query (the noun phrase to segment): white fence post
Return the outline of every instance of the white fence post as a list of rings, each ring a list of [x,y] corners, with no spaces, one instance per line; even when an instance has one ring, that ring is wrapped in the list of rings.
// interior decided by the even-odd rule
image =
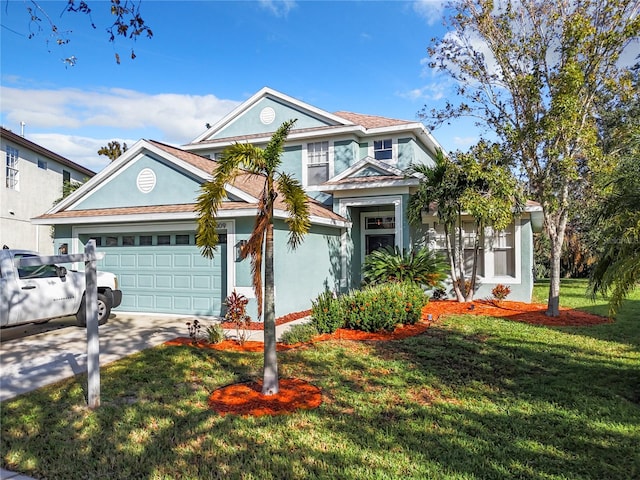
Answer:
[[[91,239],[85,246],[85,256],[86,300],[85,305],[86,311],[87,351],[88,396],[88,404],[89,408],[94,409],[100,405],[100,376],[99,353],[98,312],[97,306],[98,302],[97,293],[97,279],[95,253],[95,240]]]

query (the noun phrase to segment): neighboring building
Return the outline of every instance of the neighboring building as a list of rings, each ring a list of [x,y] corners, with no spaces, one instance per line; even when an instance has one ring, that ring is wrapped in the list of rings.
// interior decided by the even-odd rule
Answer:
[[[94,176],[94,172],[75,163],[7,129],[0,127],[1,154],[4,161],[0,198],[0,245],[6,245],[12,248],[30,249],[46,254],[54,253],[53,240],[50,226],[32,224],[31,219],[42,214],[51,208],[56,200],[63,196],[63,182],[81,183]]]
[[[298,119],[289,136],[282,158],[284,169],[299,179],[311,197],[312,229],[298,250],[289,251],[286,245],[286,214],[282,208],[276,209],[275,239],[276,315],[310,308],[311,300],[326,288],[340,293],[361,285],[361,268],[365,255],[384,244],[406,248],[427,243],[438,249],[439,228],[427,214],[422,228],[410,228],[405,217],[407,202],[419,179],[402,173],[412,163],[432,163],[440,146],[421,123],[345,112],[329,113],[266,87],[182,149],[142,139],[71,196],[36,220],[36,224],[56,224],[56,246],[67,242],[76,253],[89,238],[96,238],[99,250],[107,253],[102,266],[119,275],[124,298],[120,309],[130,311],[220,315],[225,297],[234,290],[253,298],[249,260],[238,261],[238,247],[251,236],[263,178],[247,174],[228,187],[228,200],[219,211],[220,249],[213,260],[204,259],[195,245],[195,205],[201,183],[211,178],[217,156],[230,144],[248,142],[264,147],[275,130],[287,119]],[[530,300],[533,278],[531,211],[539,208],[531,205],[508,230],[487,236],[478,296],[486,296],[496,282],[510,285],[512,299]]]

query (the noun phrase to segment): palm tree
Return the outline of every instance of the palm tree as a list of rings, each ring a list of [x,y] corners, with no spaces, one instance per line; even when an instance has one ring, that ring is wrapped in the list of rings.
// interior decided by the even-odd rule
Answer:
[[[197,205],[198,219],[196,242],[205,257],[212,258],[218,242],[216,214],[226,196],[226,186],[234,184],[237,177],[248,177],[252,180],[263,182],[255,225],[249,240],[241,253],[241,258],[251,257],[252,282],[258,305],[258,315],[262,316],[264,309],[264,365],[262,394],[271,395],[279,392],[278,368],[276,346],[274,279],[273,219],[275,203],[287,212],[285,220],[289,228],[288,246],[294,250],[299,245],[310,228],[309,209],[306,195],[299,181],[287,174],[278,171],[285,141],[296,120],[289,120],[280,126],[264,149],[248,144],[235,144],[225,149],[213,173],[213,178],[202,185]],[[262,278],[263,256],[264,260],[264,299]]]

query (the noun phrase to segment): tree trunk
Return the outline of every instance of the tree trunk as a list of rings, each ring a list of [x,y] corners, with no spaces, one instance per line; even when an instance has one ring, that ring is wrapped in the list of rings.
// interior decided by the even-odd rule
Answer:
[[[548,302],[546,315],[550,317],[558,317],[560,312],[560,289],[561,257],[568,216],[565,210],[553,215],[545,215],[546,229],[550,239],[551,255],[550,278]]]
[[[279,393],[279,388],[278,367],[276,345],[275,307],[274,286],[274,258],[273,235],[273,225],[271,222],[266,229],[265,258],[264,313],[264,365],[262,395],[273,395]]]
[[[449,229],[445,222],[444,226],[446,246],[450,265],[451,278],[455,295],[458,302],[464,302],[464,296],[461,291],[458,279],[457,268],[457,264],[455,259],[457,255],[457,250],[455,247],[455,236],[454,239],[454,247],[452,244]],[[455,225],[454,228],[455,231]]]

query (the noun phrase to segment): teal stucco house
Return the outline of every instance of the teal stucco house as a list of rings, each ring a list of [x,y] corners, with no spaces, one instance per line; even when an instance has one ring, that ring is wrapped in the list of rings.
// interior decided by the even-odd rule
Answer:
[[[98,267],[118,274],[123,297],[120,311],[219,316],[224,312],[224,300],[234,289],[251,299],[255,316],[255,303],[248,260],[239,260],[239,247],[251,236],[262,180],[246,174],[227,187],[228,198],[219,213],[220,245],[213,260],[203,258],[195,244],[196,215],[194,211],[200,185],[211,177],[216,158],[229,144],[249,142],[263,147],[283,121],[297,119],[283,152],[283,168],[300,179],[310,198],[312,228],[300,248],[290,252],[286,245],[285,210],[276,209],[275,242],[276,316],[310,308],[311,300],[326,288],[342,293],[360,285],[362,264],[366,255],[380,246],[393,245],[404,248],[425,244],[437,249],[443,249],[442,232],[435,217],[425,213],[420,229],[408,225],[405,213],[408,200],[419,179],[402,173],[412,163],[431,163],[440,146],[422,123],[347,112],[330,113],[269,88],[264,88],[188,144],[178,148],[150,140],[141,140],[70,196],[32,222],[55,226],[55,248],[78,253],[89,239],[95,239],[99,250],[107,254]],[[485,232],[477,297],[487,297],[495,284],[502,283],[512,287],[511,299],[530,301],[533,282],[533,231],[540,208],[532,204],[503,232]],[[471,241],[476,234],[470,221],[463,234]]]

